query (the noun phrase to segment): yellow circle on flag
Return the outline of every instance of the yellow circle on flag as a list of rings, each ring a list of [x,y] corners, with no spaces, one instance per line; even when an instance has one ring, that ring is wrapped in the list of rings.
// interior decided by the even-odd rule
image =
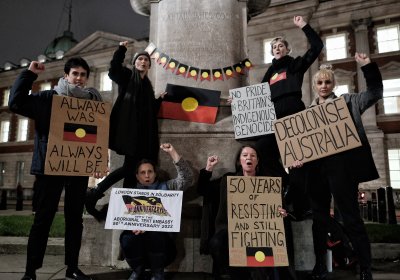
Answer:
[[[196,70],[191,70],[190,74],[191,76],[195,76],[197,74]]]
[[[169,65],[170,68],[175,68],[175,62],[171,62]]]
[[[187,97],[182,101],[182,105],[181,105],[184,111],[188,111],[190,112],[196,110],[198,106],[198,102],[195,98],[191,97]]]
[[[261,262],[263,262],[265,259],[265,254],[261,251],[257,251],[255,255],[255,257],[256,261]]]
[[[214,74],[216,78],[218,78],[222,75],[221,74],[220,72],[215,72],[215,74]]]
[[[230,76],[232,75],[232,72],[229,68],[226,72],[227,75]]]
[[[242,68],[241,70],[241,67],[237,66],[236,68],[236,72],[239,72],[237,73],[241,72]]]
[[[207,78],[208,77],[208,73],[207,72],[203,72],[202,75],[203,78]]]
[[[278,77],[278,73],[275,73],[275,75],[273,75],[271,79],[274,80]]]
[[[245,64],[246,67],[250,67],[251,65],[252,64],[248,61],[246,61]]]
[[[75,131],[75,135],[79,138],[83,138],[84,136],[85,138],[86,132],[83,128],[79,128]]]
[[[161,63],[166,63],[167,58],[166,57],[162,57],[161,59]]]
[[[184,68],[186,67],[180,67],[179,70],[180,73],[184,73],[186,69]]]

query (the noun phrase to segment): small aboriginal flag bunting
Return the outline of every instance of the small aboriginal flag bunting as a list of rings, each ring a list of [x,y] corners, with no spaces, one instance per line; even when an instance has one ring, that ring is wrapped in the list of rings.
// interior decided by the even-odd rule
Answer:
[[[210,76],[211,71],[207,69],[201,69],[200,72],[200,77],[201,81],[206,80],[210,81],[211,79],[211,74]]]
[[[169,63],[168,61],[167,69],[170,69],[173,73],[177,67],[179,63],[178,61],[174,59],[170,59]]]
[[[223,69],[226,79],[230,79],[230,78],[234,77],[234,72],[232,67],[230,66],[228,67],[223,68]]]
[[[246,69],[248,70],[251,69],[252,65],[253,66],[251,62],[247,57],[246,59],[244,59],[241,63],[245,68]]]
[[[63,138],[64,141],[72,141],[79,142],[96,143],[97,141],[97,126],[89,125],[85,125],[74,123],[64,123],[64,127]]]
[[[213,80],[215,81],[216,80],[223,80],[223,76],[222,71],[221,69],[212,69]]]
[[[183,64],[179,64],[179,66],[177,68],[176,75],[183,75],[185,78],[188,72],[188,68],[189,68],[187,65]]]
[[[240,63],[238,63],[234,65],[233,66],[235,73],[239,74],[243,74],[244,72],[244,68],[242,64]]]
[[[200,68],[196,68],[191,66],[190,67],[188,71],[188,76],[186,77],[191,78],[192,78],[196,80],[198,79],[199,69]]]
[[[156,49],[156,48],[155,44],[151,43],[146,47],[145,51],[149,53],[150,57]]]
[[[247,265],[247,266],[252,267],[260,267],[267,266],[269,267],[274,266],[273,248],[269,247],[246,247]]]
[[[158,116],[162,118],[179,120],[213,124],[215,121],[220,101],[220,91],[218,91],[177,85],[167,84],[166,92],[167,92],[162,101]]]
[[[163,66],[164,66],[168,63],[169,57],[167,54],[163,53],[161,53],[157,61],[158,63],[159,64]]]

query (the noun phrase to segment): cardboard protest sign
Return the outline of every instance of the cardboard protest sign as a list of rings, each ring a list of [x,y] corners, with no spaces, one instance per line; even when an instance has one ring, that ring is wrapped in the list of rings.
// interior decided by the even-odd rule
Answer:
[[[250,86],[239,88],[229,90],[229,94],[233,99],[231,104],[233,125],[234,127],[235,139],[247,138],[257,136],[273,133],[274,132],[273,123],[276,118],[275,109],[271,99],[270,89],[268,83],[263,83]]]
[[[307,162],[358,147],[362,145],[344,98],[340,97],[333,100],[286,117],[279,119],[274,123],[275,131],[275,135],[278,145],[283,163],[285,167],[291,166],[294,161],[298,160]]]
[[[52,175],[81,176],[89,176],[98,171],[104,172],[107,168],[108,164],[108,146],[109,124],[110,111],[111,105],[108,103],[70,97],[53,95],[53,99],[48,144],[47,148],[45,166],[45,174]]]
[[[257,267],[288,266],[288,260],[284,227],[283,218],[278,209],[282,206],[281,194],[282,190],[282,181],[280,177],[259,177],[227,176],[228,225],[229,245],[229,262],[231,266],[246,266]]]
[[[120,188],[112,188],[105,226],[106,229],[139,230],[149,231],[178,232],[180,231],[181,214],[183,191],[177,191],[151,190]]]

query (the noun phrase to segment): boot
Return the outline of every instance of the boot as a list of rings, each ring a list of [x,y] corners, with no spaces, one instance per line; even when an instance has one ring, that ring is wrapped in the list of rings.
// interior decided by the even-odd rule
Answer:
[[[143,270],[143,266],[141,265],[140,264],[141,258],[134,259],[130,259],[126,258],[126,260],[129,265],[132,269],[133,270],[132,273],[128,279],[129,280],[137,280],[139,279],[141,275]]]

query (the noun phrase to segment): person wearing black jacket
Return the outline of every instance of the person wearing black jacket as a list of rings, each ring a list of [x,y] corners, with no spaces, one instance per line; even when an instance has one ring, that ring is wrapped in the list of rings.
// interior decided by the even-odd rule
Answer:
[[[262,83],[268,82],[271,90],[271,99],[274,104],[277,119],[293,114],[306,108],[302,100],[302,87],[304,75],[308,69],[318,57],[323,47],[323,43],[319,36],[301,16],[294,16],[293,23],[303,31],[309,41],[310,47],[304,55],[295,58],[289,55],[291,51],[289,44],[283,37],[277,37],[271,41],[271,52],[274,57],[270,66],[262,79]],[[264,160],[260,163],[262,168],[268,170],[275,169],[279,176],[283,177],[285,183],[288,179],[289,190],[286,199],[287,203],[293,205],[295,214],[300,221],[310,207],[305,192],[305,184],[304,169],[294,169],[290,171],[288,177],[280,161],[280,155],[274,133],[262,137],[257,141],[256,146],[260,152],[260,157]]]
[[[85,60],[79,57],[68,59],[64,67],[64,75],[53,89],[30,94],[31,87],[39,74],[46,70],[44,64],[37,61],[32,61],[27,70],[22,71],[16,80],[10,92],[9,107],[11,111],[34,120],[35,126],[34,148],[31,169],[31,174],[36,175],[35,186],[35,197],[36,211],[33,224],[30,231],[27,248],[27,260],[25,274],[22,280],[36,280],[36,270],[42,267],[50,229],[53,220],[57,210],[62,191],[65,190],[64,206],[65,228],[65,249],[66,279],[90,280],[91,278],[78,269],[78,262],[83,226],[82,216],[88,180],[88,176],[59,176],[45,175],[44,170],[50,125],[53,95],[62,95],[91,100],[101,101],[101,97],[97,90],[85,87],[90,72],[90,68]],[[97,177],[103,176],[99,173]]]
[[[156,99],[152,85],[147,75],[151,65],[150,55],[145,51],[137,53],[132,60],[133,68],[129,69],[123,65],[127,49],[128,41],[120,42],[119,48],[115,52],[110,64],[109,77],[118,84],[118,96],[113,107],[110,118],[109,147],[117,153],[124,156],[124,161],[123,166],[114,170],[101,182],[94,188],[89,190],[86,205],[87,211],[99,220],[105,219],[105,212],[96,210],[95,206],[98,200],[103,197],[106,190],[121,179],[124,179],[123,187],[131,187],[136,184],[136,180],[133,170],[135,170],[137,163],[142,159],[147,159],[157,163],[158,159],[159,143],[157,115],[161,104],[161,99],[165,93],[161,94],[161,98]]]

